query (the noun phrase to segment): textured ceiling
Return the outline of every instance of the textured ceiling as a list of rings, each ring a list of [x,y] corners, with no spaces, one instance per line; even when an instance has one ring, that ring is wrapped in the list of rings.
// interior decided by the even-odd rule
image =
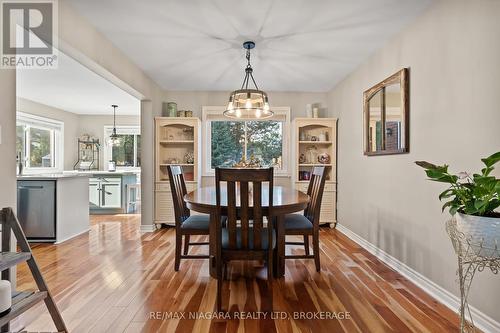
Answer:
[[[328,91],[417,16],[430,4],[431,0],[232,0],[71,0],[72,5],[161,86],[168,90],[233,90],[241,84],[245,62],[241,42],[250,39],[258,44],[252,54],[255,79],[262,89],[274,91]]]

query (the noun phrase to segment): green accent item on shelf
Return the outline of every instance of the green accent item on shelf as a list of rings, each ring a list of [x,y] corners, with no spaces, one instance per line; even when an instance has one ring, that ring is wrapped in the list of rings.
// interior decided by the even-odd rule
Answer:
[[[167,103],[168,117],[177,117],[177,104],[174,102],[169,102]]]

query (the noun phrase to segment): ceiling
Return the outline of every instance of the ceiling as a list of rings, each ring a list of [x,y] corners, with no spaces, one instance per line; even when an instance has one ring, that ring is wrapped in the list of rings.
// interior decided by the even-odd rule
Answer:
[[[235,0],[70,0],[73,6],[162,87],[167,90],[232,90],[242,83],[245,61],[241,43],[249,39],[255,41],[257,45],[252,57],[255,78],[261,89],[273,91],[328,91],[417,16],[430,4],[432,0]]]
[[[17,96],[77,114],[112,115],[111,104],[118,104],[117,115],[140,115],[140,101],[73,59],[59,51],[57,69],[17,69],[16,92]]]

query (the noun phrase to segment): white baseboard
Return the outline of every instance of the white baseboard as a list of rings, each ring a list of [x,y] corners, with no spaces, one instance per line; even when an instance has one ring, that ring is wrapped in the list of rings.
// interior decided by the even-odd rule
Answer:
[[[141,224],[140,227],[140,232],[142,233],[153,232],[157,229],[155,224],[147,224],[145,225]]]
[[[55,240],[57,241],[53,243],[55,244],[59,244],[76,237],[81,235],[90,231],[90,228],[89,228],[77,233],[76,233],[61,240]]]
[[[337,224],[336,229],[355,242],[389,266],[421,288],[437,300],[457,313],[460,306],[460,298],[451,293],[400,261],[367,241],[341,224]],[[500,323],[480,311],[476,308],[470,306],[475,326],[480,329],[485,333],[489,333],[500,332]]]

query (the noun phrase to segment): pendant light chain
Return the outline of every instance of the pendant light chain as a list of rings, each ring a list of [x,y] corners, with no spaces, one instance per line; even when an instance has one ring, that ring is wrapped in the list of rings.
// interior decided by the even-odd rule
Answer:
[[[247,49],[246,52],[247,65],[245,69],[245,73],[246,73],[242,84],[241,89],[248,89],[248,86],[251,78],[256,90],[259,90],[258,86],[253,76],[253,69],[251,65],[251,54],[250,49]]]
[[[113,109],[113,127],[112,132],[109,138],[109,144],[112,146],[116,146],[120,143],[120,139],[117,134],[116,127],[116,108],[119,106],[115,105],[111,105]]]
[[[257,91],[259,89],[253,76],[253,69],[250,63],[250,58],[251,54],[250,53],[250,49],[247,49],[247,52],[246,57],[248,62],[247,67],[247,69],[254,85]],[[248,78],[247,80],[247,89],[248,87]]]
[[[247,64],[247,68],[251,68],[250,59],[251,54],[250,53],[250,49],[247,49],[246,54]]]

